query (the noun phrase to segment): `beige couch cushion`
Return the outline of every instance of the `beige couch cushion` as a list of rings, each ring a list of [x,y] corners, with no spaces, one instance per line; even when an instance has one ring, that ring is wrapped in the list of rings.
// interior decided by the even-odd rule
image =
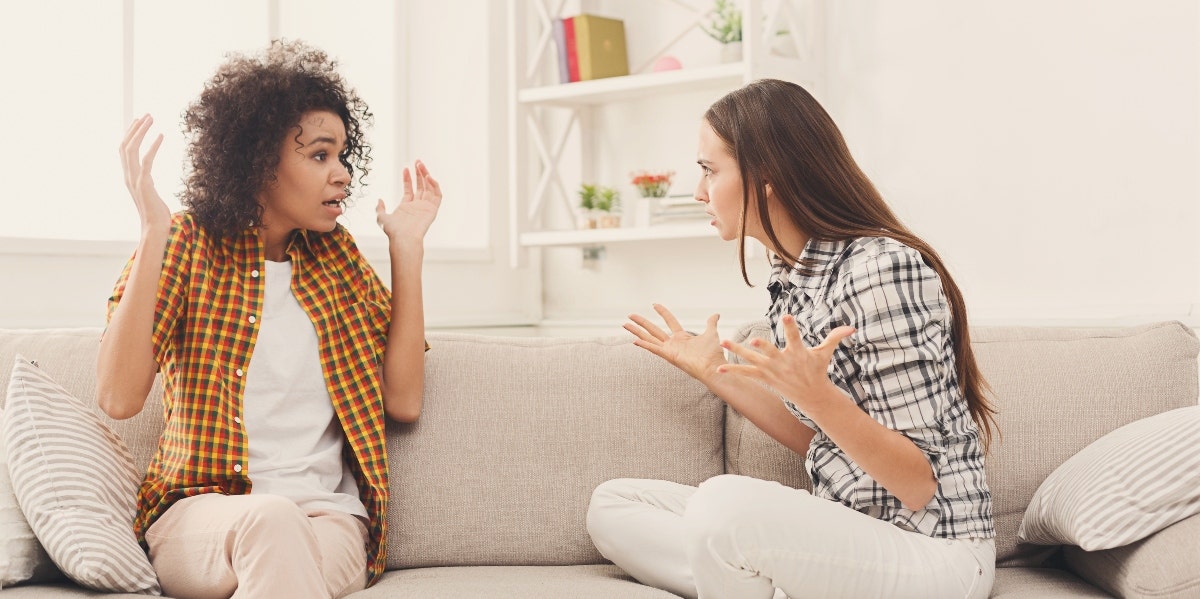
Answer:
[[[1199,514],[1172,525],[1145,539],[1117,548],[1088,552],[1076,547],[1064,547],[1064,557],[1068,568],[1093,584],[1115,596],[1130,599],[1183,599],[1200,597],[1200,519]]]
[[[1016,533],[1022,516],[1039,484],[1061,463],[1101,436],[1129,422],[1172,409],[1197,404],[1197,340],[1192,331],[1176,321],[1121,328],[1058,328],[974,327],[973,344],[981,369],[994,390],[1001,435],[986,460],[997,530],[997,559],[1000,566],[1039,565],[1055,548],[1017,544]],[[776,443],[731,409],[726,422],[728,472],[778,480],[791,486],[808,488],[802,458]],[[765,321],[746,326],[733,337],[737,341],[748,336],[769,337]]]
[[[418,599],[468,597],[475,599],[678,599],[675,595],[659,589],[639,584],[618,568],[610,565],[549,566],[494,566],[429,568],[387,572],[375,587],[351,595],[350,599]]]
[[[585,515],[591,492],[601,481],[621,477],[659,478],[694,485],[723,471],[723,404],[698,383],[650,353],[632,345],[629,336],[594,339],[503,338],[431,333],[426,369],[425,406],[420,420],[412,425],[391,425],[389,455],[392,481],[388,566],[589,564],[603,561],[586,534]]]

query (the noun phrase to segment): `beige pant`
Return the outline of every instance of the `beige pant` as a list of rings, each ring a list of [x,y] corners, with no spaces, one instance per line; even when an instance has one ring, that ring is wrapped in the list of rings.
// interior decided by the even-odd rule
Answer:
[[[148,529],[146,536],[150,559],[165,594],[179,599],[240,598],[322,598],[339,597],[365,588],[367,528],[360,519],[350,514],[334,511],[305,512],[290,499],[272,495],[244,495],[230,496],[213,493],[186,498],[174,504]]]

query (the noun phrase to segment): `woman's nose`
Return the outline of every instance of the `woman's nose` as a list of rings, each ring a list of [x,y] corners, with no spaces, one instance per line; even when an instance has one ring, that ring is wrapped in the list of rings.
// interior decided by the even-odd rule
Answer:
[[[333,173],[333,182],[338,185],[343,186],[350,184],[351,177],[347,167],[339,161]]]

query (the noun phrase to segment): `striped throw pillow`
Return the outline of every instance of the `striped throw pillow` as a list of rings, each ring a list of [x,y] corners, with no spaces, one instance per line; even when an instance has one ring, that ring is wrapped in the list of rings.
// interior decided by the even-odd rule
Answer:
[[[1128,424],[1098,439],[1062,464],[1039,486],[1023,517],[1018,533],[1019,541],[1043,545],[1075,545],[1087,551],[1110,549],[1137,541],[1200,511],[1200,405],[1169,411]]]
[[[161,594],[157,579],[147,557],[135,539],[132,526],[135,510],[135,498],[140,479],[127,446],[99,417],[95,410],[67,392],[32,362],[18,355],[11,375],[3,424],[3,441],[7,448],[11,478],[17,500],[36,536],[61,571],[81,586],[103,591]]]
[[[38,541],[18,504],[12,487],[4,441],[0,438],[0,589],[22,583],[33,583],[63,578]],[[0,409],[0,431],[4,418],[3,411]]]

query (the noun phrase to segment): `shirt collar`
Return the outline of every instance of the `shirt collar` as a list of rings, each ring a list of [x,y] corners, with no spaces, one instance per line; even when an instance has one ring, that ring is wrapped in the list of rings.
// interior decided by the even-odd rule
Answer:
[[[773,293],[793,288],[800,290],[810,297],[826,285],[833,271],[834,264],[844,252],[850,240],[821,241],[810,238],[802,251],[797,264],[791,265],[786,263],[777,255],[772,256],[772,273],[768,282],[768,289],[774,288]],[[805,272],[813,273],[807,276]]]
[[[306,252],[308,257],[315,257],[315,249],[312,247],[315,242],[314,237],[320,234],[303,229],[299,229],[294,231],[285,252],[291,255],[297,250],[302,250]]]
[[[315,258],[315,238],[320,233],[299,229],[293,232],[285,249],[285,255],[294,256],[298,250],[304,252],[307,257]],[[258,227],[248,227],[239,235],[225,240],[231,250],[248,251],[262,250],[263,240]]]

